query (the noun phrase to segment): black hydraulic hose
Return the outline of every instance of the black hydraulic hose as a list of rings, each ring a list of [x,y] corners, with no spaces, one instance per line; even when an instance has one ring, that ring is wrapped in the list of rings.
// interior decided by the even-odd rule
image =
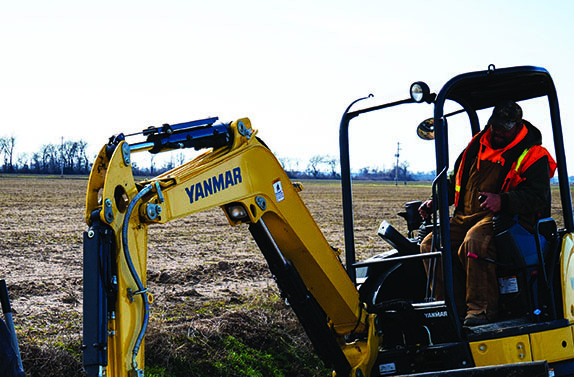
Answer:
[[[137,286],[137,292],[127,292],[131,299],[136,295],[141,294],[143,303],[144,315],[140,331],[133,349],[133,355],[132,362],[134,369],[137,369],[136,357],[139,352],[149,320],[149,304],[147,294],[147,290],[144,286],[133,264],[129,250],[128,239],[129,220],[136,205],[142,198],[145,195],[152,190],[153,186],[151,184],[144,187],[134,198],[130,203],[127,209],[122,228],[122,243],[124,255],[128,268],[133,279]]]

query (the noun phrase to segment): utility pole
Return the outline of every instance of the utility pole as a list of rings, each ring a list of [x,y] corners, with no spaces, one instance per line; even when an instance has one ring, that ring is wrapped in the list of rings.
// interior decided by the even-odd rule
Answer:
[[[399,166],[400,148],[400,142],[398,142],[397,145],[397,151],[395,155],[396,159],[395,176],[395,185],[398,186],[398,176]]]
[[[63,137],[62,135],[61,140],[60,160],[61,172],[61,178],[63,178],[64,174],[64,142]]]

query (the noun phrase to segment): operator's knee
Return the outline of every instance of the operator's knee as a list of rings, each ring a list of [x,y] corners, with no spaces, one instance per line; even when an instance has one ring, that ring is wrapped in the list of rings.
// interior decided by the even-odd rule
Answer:
[[[421,243],[420,246],[421,253],[427,253],[431,252],[432,244],[432,233],[428,233],[425,237]],[[429,265],[429,261],[425,258],[423,262],[428,275]]]
[[[465,254],[471,252],[480,257],[493,258],[496,256],[496,252],[493,240],[494,234],[491,222],[486,224],[473,227],[468,231],[463,242],[463,247],[459,248],[465,251]],[[467,257],[465,255],[460,257]]]
[[[420,246],[421,253],[428,253],[432,251],[431,249],[432,247],[432,233],[428,233],[430,234],[427,234],[421,243]]]

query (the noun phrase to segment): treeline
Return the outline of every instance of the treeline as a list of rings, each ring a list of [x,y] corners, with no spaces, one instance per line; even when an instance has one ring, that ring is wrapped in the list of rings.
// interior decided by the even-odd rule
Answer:
[[[86,154],[87,142],[82,140],[76,141],[66,140],[59,144],[46,144],[41,147],[39,151],[30,154],[28,153],[15,154],[16,148],[16,139],[13,135],[8,137],[0,137],[0,158],[3,163],[0,170],[6,173],[60,174],[88,174],[91,168],[91,163]]]
[[[339,159],[335,157],[327,155],[316,155],[310,158],[306,165],[302,164],[300,160],[291,158],[279,158],[280,163],[290,178],[302,179],[306,178],[311,179],[340,179],[340,166]],[[362,168],[357,172],[352,172],[352,176],[354,180],[378,180],[404,182],[419,180],[430,180],[434,179],[434,172],[413,172],[409,170],[409,163],[404,161],[397,166],[396,165],[389,169],[372,168],[366,167]]]
[[[0,137],[0,172],[7,173],[52,174],[64,174],[68,175],[81,174],[89,174],[95,156],[87,156],[87,142],[83,140],[74,141],[62,139],[61,144],[45,144],[37,152],[16,154],[17,139],[13,136]],[[293,158],[278,158],[290,178],[299,179],[340,179],[340,166],[338,158],[327,155],[315,155],[306,162]],[[415,173],[410,171],[408,162],[405,161],[389,169],[371,168],[366,167],[352,173],[354,180],[381,180],[402,182],[433,179],[433,172]],[[185,163],[188,159],[183,153],[172,153],[167,160],[156,159],[157,155],[149,155],[149,163],[137,163],[132,160],[132,169],[135,176],[155,176]]]

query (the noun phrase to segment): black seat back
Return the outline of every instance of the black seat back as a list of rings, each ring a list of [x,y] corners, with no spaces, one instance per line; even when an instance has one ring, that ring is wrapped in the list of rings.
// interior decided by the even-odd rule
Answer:
[[[537,321],[555,318],[555,306],[552,291],[552,280],[554,265],[555,258],[557,239],[557,229],[555,221],[551,218],[541,219],[536,224],[534,234],[530,233],[518,223],[516,216],[513,217],[499,213],[494,219],[494,229],[498,263],[497,270],[500,296],[499,305],[500,315],[503,319],[526,315]]]

